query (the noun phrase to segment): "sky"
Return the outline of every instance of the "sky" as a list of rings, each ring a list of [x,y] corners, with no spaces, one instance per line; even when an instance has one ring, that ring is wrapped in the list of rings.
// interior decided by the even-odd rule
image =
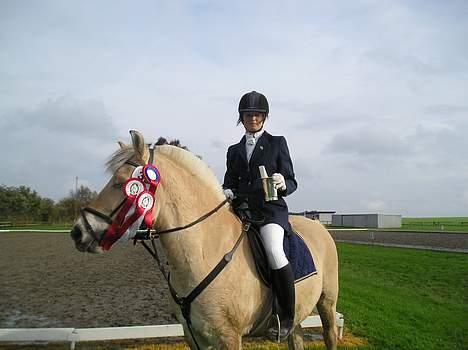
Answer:
[[[0,0],[0,184],[7,186],[28,185],[42,196],[58,200],[68,195],[77,182],[99,192],[109,178],[104,165],[120,140],[129,143],[129,129],[138,129],[149,143],[161,136],[179,140],[208,164],[222,183],[227,146],[239,141],[244,131],[242,126],[236,126],[238,101],[245,92],[255,90],[266,94],[270,104],[270,115],[264,127],[269,133],[286,137],[295,168],[298,190],[286,199],[291,211],[332,210],[338,213],[378,213],[408,216],[468,216],[468,21],[468,1],[406,0],[324,1],[122,1]]]

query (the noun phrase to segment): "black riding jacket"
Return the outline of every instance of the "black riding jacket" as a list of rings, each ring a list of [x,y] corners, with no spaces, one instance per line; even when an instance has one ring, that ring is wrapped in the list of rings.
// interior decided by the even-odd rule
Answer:
[[[224,178],[223,188],[228,188],[233,190],[242,195],[247,195],[250,208],[255,208],[261,211],[265,217],[264,225],[271,223],[276,223],[283,227],[286,231],[290,230],[288,219],[288,207],[283,197],[287,196],[295,191],[297,187],[293,167],[286,140],[283,136],[273,136],[264,131],[257,142],[249,162],[247,161],[247,157],[245,144],[246,140],[245,136],[236,144],[229,146],[227,153],[227,169]],[[275,201],[265,202],[261,178],[259,170],[260,165],[264,165],[269,176],[275,173],[281,173],[284,177],[286,185],[286,190],[282,191],[278,190],[278,200]]]

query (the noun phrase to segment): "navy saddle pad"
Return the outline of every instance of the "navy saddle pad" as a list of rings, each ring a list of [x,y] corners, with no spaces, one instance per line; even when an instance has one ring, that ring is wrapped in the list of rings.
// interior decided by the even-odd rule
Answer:
[[[294,272],[296,282],[304,279],[317,273],[311,252],[310,251],[301,237],[296,232],[292,231],[285,235],[283,243],[283,248]],[[270,270],[268,265],[266,256],[260,236],[257,230],[251,228],[248,232],[249,243],[253,254],[257,270],[262,280],[267,286],[271,286],[270,277]]]
[[[283,243],[283,248],[285,253],[294,272],[296,282],[303,279],[308,277],[317,273],[316,269],[311,252],[310,251],[301,237],[297,233],[293,231],[290,235],[285,235]]]

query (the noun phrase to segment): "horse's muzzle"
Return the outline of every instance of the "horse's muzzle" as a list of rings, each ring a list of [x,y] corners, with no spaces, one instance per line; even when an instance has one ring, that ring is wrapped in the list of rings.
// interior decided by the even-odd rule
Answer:
[[[88,243],[83,242],[83,234],[79,226],[75,225],[72,229],[70,233],[71,237],[75,243],[75,248],[81,252],[86,252],[89,248],[93,241],[92,241]]]
[[[74,241],[76,243],[80,243],[82,238],[82,232],[79,226],[77,225],[75,225],[72,229],[70,233],[71,237]]]

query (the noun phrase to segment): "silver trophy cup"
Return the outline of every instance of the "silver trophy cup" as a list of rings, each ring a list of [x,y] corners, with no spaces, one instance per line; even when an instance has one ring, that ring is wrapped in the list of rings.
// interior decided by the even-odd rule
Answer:
[[[264,193],[264,198],[266,202],[271,201],[278,200],[277,190],[274,185],[272,177],[269,177],[264,166],[259,166],[259,171],[261,176]]]

